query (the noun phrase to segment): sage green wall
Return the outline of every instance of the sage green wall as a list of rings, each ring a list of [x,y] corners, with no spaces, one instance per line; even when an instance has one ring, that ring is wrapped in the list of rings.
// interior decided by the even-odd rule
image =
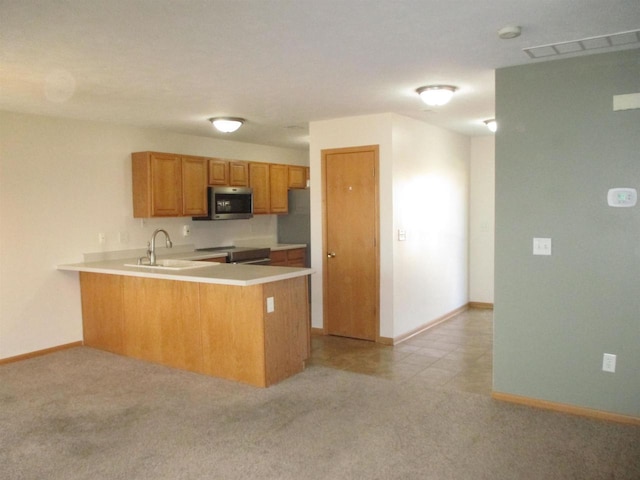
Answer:
[[[640,49],[608,54],[601,54],[501,69],[496,72],[496,114],[500,127],[496,140],[496,222],[494,391],[507,393],[640,417],[640,208],[613,208],[606,205],[607,189],[614,187],[633,187],[640,191],[640,109],[613,112],[613,95],[640,92]],[[532,237],[552,237],[552,256],[532,256]],[[616,374],[602,372],[602,358],[604,352],[618,355]]]

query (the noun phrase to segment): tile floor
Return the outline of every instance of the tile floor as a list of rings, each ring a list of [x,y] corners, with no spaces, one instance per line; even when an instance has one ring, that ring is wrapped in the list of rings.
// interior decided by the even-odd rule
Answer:
[[[447,321],[415,336],[395,346],[385,346],[371,342],[340,337],[315,335],[311,339],[311,358],[308,363],[360,373],[397,381],[423,382],[431,387],[457,390],[490,395],[492,384],[492,354],[493,310],[471,309],[459,314]]]

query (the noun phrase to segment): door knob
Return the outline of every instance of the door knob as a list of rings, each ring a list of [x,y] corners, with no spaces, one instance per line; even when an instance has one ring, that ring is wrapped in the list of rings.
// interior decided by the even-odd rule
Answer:
[[[336,256],[336,253],[334,252],[328,252],[327,255],[328,258],[332,258]]]

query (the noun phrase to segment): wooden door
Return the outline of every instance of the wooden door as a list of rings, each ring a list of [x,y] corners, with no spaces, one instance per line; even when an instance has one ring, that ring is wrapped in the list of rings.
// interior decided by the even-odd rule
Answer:
[[[378,207],[378,146],[368,146],[342,149],[324,150],[322,154],[323,165],[325,254],[324,277],[324,324],[328,334],[376,341],[379,333],[379,300]]]

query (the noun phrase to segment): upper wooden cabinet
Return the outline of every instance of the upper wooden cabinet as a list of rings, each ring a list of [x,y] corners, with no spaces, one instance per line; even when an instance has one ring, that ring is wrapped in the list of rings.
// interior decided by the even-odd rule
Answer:
[[[265,163],[259,163],[249,162],[249,185],[253,190],[253,204],[254,214],[265,214],[270,213],[270,194],[269,171],[269,164]]]
[[[278,214],[284,213],[288,213],[288,166],[276,164],[269,164],[270,186],[270,212]]]
[[[294,166],[290,165],[288,168],[288,188],[293,189],[302,189],[306,188],[308,175],[308,168],[301,166]]]
[[[229,162],[229,186],[249,186],[249,177],[248,162],[231,160]]]
[[[155,152],[132,152],[133,192],[134,218],[159,217],[200,216],[207,215],[207,186],[249,186],[253,188],[254,202],[254,214],[288,214],[288,189],[306,188],[308,176],[308,167],[203,157]]]
[[[248,162],[232,160],[227,160],[216,158],[208,158],[208,184],[214,186],[249,186],[248,176]]]
[[[225,160],[214,158],[210,158],[208,161],[208,185],[221,185],[225,186],[228,185],[229,179],[229,162]]]
[[[194,216],[207,215],[207,188],[208,166],[205,158],[173,154],[150,152],[137,152],[132,154],[133,209],[135,218],[158,217]]]
[[[253,188],[254,210],[254,214],[264,214],[273,213],[277,214],[288,213],[288,174],[287,165],[250,162],[249,167],[249,186]]]

